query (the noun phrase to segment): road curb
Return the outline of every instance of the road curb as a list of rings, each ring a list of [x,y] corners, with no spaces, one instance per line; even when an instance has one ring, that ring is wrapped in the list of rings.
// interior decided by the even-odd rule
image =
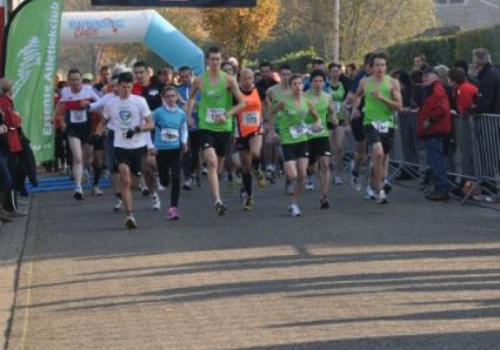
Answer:
[[[27,204],[20,208],[28,211],[28,215],[24,218],[15,220],[12,224],[4,225],[0,225],[0,331],[0,350],[7,350],[8,346],[8,338],[12,324],[14,308],[16,302],[17,290],[22,259],[24,253],[28,230],[28,224],[31,216],[31,212],[33,201],[33,196],[31,196]]]

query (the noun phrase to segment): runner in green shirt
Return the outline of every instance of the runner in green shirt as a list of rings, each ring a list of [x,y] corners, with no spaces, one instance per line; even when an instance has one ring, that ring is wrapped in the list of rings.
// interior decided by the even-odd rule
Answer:
[[[329,65],[330,81],[330,91],[338,121],[338,125],[330,125],[332,143],[334,150],[334,156],[335,160],[334,167],[334,181],[335,185],[342,185],[342,181],[340,175],[342,169],[344,156],[344,151],[345,133],[350,128],[349,125],[348,120],[346,120],[346,112],[343,105],[348,93],[348,88],[340,79],[341,73],[342,75],[341,65],[337,63],[332,63]]]
[[[331,156],[332,155],[329,134],[327,125],[330,123],[335,125],[338,123],[335,117],[335,112],[330,95],[323,91],[325,85],[326,77],[323,71],[316,70],[311,73],[310,81],[312,86],[305,94],[307,98],[313,103],[318,114],[322,129],[318,132],[312,132],[311,127],[315,121],[312,115],[309,113],[306,118],[306,123],[310,129],[308,135],[309,161],[308,175],[312,176],[316,171],[318,159],[321,171],[320,182],[320,189],[321,195],[319,209],[328,209],[330,206],[327,196],[329,191],[330,179],[330,169],[329,165]]]
[[[220,215],[225,215],[227,208],[220,199],[219,174],[224,164],[224,159],[228,148],[233,127],[233,116],[245,107],[246,103],[241,94],[238,84],[234,78],[227,75],[220,70],[222,55],[219,48],[213,47],[207,51],[208,71],[194,79],[193,85],[186,108],[186,113],[189,117],[189,123],[192,128],[196,125],[192,115],[197,93],[201,92],[201,98],[198,105],[199,125],[199,130],[202,147],[207,163],[209,185],[215,201],[215,210]],[[232,106],[233,96],[236,101],[236,106]]]
[[[387,76],[387,62],[388,56],[384,53],[377,53],[372,56],[373,75],[364,79],[360,84],[355,96],[353,118],[359,117],[359,112],[357,108],[362,96],[365,96],[365,106],[364,110],[365,116],[363,123],[363,129],[368,141],[372,148],[372,172],[371,185],[377,191],[376,198],[377,203],[381,204],[388,203],[387,193],[384,189],[387,176],[389,160],[389,154],[393,143],[394,135],[394,112],[402,109],[402,101],[399,83],[395,80]]]
[[[278,121],[285,164],[285,171],[287,179],[296,183],[295,190],[291,202],[288,207],[288,211],[290,215],[296,217],[301,215],[300,209],[297,203],[302,191],[307,173],[307,169],[309,161],[308,140],[308,133],[311,131],[317,133],[321,131],[321,123],[317,112],[312,102],[307,99],[303,94],[303,83],[300,75],[292,75],[289,81],[292,93],[273,108],[272,114],[275,115],[279,112],[283,112]],[[313,119],[313,124],[309,127],[305,122],[308,113],[310,113]],[[275,133],[274,128],[274,121],[271,117],[270,122],[271,132]]]

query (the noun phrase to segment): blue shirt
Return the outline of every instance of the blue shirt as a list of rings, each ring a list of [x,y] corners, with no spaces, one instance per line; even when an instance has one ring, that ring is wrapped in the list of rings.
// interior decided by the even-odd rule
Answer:
[[[178,105],[180,108],[184,108],[189,98],[192,89],[192,85],[181,85],[177,87],[177,91],[180,97],[179,102],[178,100]],[[195,123],[196,127],[192,128],[190,126],[189,130],[192,131],[196,131],[199,119],[197,111],[197,108],[194,108],[192,115],[192,116],[195,121]],[[198,103],[199,102],[201,98],[201,94],[198,92],[195,99]]]
[[[157,150],[166,150],[179,149],[181,145],[187,142],[188,133],[187,128],[187,119],[184,111],[178,107],[171,109],[165,106],[163,106],[153,111],[152,118],[155,123],[154,138],[154,145]]]

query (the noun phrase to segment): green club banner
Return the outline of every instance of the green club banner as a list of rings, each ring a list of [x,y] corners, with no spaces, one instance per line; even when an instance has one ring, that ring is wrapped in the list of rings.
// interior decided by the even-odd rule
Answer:
[[[23,131],[29,139],[37,161],[41,162],[53,159],[54,155],[54,131],[53,127],[54,91],[54,78],[56,71],[61,18],[64,0],[27,0],[16,10],[7,28],[5,48],[5,77],[14,82],[14,102],[23,121]]]

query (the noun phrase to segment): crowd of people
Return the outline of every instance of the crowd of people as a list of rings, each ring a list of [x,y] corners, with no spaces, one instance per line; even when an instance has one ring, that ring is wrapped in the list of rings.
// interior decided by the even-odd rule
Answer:
[[[48,166],[71,176],[75,184],[74,197],[78,202],[85,199],[83,184],[93,174],[93,195],[103,195],[100,183],[105,171],[112,177],[115,211],[125,210],[125,226],[131,230],[138,226],[133,213],[132,189],[139,188],[144,196],[150,196],[152,209],[161,211],[162,203],[158,189],[170,187],[169,220],[180,220],[179,201],[181,190],[190,191],[201,184],[201,174],[206,174],[216,213],[223,216],[229,210],[221,197],[221,180],[225,177],[229,189],[237,182],[244,210],[251,211],[254,206],[253,181],[261,187],[274,183],[281,175],[285,178],[286,192],[290,197],[287,210],[292,217],[301,216],[300,201],[303,189],[314,189],[316,176],[319,184],[319,209],[329,209],[330,184],[338,186],[343,184],[345,138],[353,136],[357,147],[348,171],[351,186],[357,191],[362,191],[361,168],[367,165],[368,173],[365,197],[379,204],[387,204],[392,187],[388,180],[389,155],[394,142],[396,112],[407,110],[418,110],[418,135],[424,141],[434,187],[425,197],[430,200],[448,200],[450,191],[446,173],[446,145],[450,142],[452,110],[458,113],[500,113],[500,78],[492,68],[489,50],[479,48],[473,52],[473,62],[457,61],[451,69],[442,65],[431,67],[426,63],[424,55],[416,54],[412,71],[388,70],[389,57],[382,51],[366,54],[361,70],[354,64],[327,63],[318,59],[313,61],[311,74],[297,74],[287,63],[276,68],[269,62],[261,62],[258,69],[240,68],[237,61],[231,58],[225,61],[219,48],[211,47],[206,54],[207,71],[196,77],[189,67],[180,67],[176,73],[170,66],[155,72],[143,61],[136,62],[131,69],[118,65],[101,67],[97,83],[91,74],[69,69],[66,80],[57,79],[54,127],[56,131],[55,161]],[[13,107],[10,81],[0,83],[0,136],[2,141],[0,161],[0,201],[4,202],[0,220],[7,221],[13,216],[26,215],[15,207],[17,192],[24,196],[26,171],[19,171],[19,164],[26,163],[25,149],[29,148],[22,133],[21,120]],[[372,155],[368,163],[367,150]]]

